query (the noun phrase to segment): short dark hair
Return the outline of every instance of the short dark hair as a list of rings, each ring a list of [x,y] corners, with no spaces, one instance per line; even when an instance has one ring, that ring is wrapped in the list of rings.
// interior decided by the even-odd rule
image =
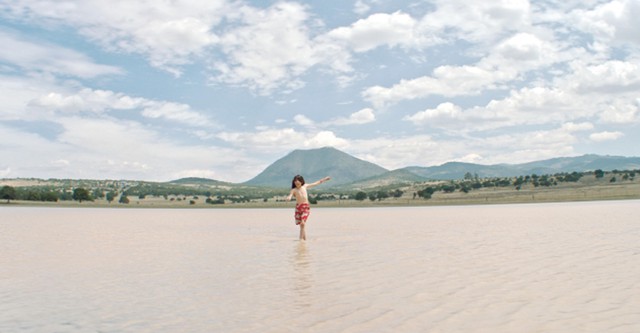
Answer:
[[[291,189],[296,188],[295,181],[297,180],[301,182],[301,185],[304,185],[305,183],[305,182],[304,178],[300,175],[295,175],[292,181],[292,185]]]

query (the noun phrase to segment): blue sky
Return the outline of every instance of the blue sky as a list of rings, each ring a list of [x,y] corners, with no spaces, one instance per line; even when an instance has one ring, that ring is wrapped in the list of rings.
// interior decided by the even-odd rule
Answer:
[[[235,182],[246,181],[292,150],[331,146],[389,169],[437,165],[453,160],[485,164],[525,162],[561,156],[596,154],[640,156],[640,25],[640,0],[488,1],[437,0],[429,1],[366,0],[348,1],[244,1],[216,0],[130,1],[108,0],[20,0],[0,3],[0,177],[127,179],[163,181],[192,176]]]

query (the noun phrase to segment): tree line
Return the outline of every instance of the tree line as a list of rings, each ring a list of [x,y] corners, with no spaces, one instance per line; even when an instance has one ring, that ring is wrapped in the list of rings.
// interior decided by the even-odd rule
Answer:
[[[534,174],[530,175],[514,177],[494,178],[487,178],[481,179],[469,173],[466,174],[463,180],[455,181],[428,186],[414,193],[414,198],[419,197],[429,199],[437,192],[450,193],[457,191],[467,193],[482,188],[505,187],[514,187],[515,190],[521,190],[523,186],[530,185],[536,187],[549,187],[556,186],[560,183],[578,182],[585,174],[591,174],[591,172],[573,172],[569,173],[559,173],[551,175],[538,175]],[[634,181],[637,170],[623,171],[613,170],[608,182],[613,183],[619,181]],[[596,179],[603,179],[606,174],[602,169],[598,169],[592,172]]]
[[[80,202],[104,199],[110,203],[116,201],[123,204],[128,204],[132,198],[144,199],[148,196],[162,197],[166,200],[186,201],[188,196],[193,198],[189,203],[194,204],[199,195],[208,198],[204,201],[209,204],[240,203],[258,200],[267,201],[282,194],[280,189],[260,188],[219,190],[204,186],[193,187],[180,185],[134,182],[103,181],[96,184],[89,181],[77,181],[78,185],[74,187],[66,183],[62,187],[48,186],[16,187],[5,185],[0,188],[0,199],[8,201],[15,200],[53,202],[74,200]],[[582,172],[560,173],[549,175],[530,175],[514,177],[488,178],[481,178],[476,174],[466,173],[462,180],[444,181],[437,184],[429,185],[413,193],[413,199],[418,197],[428,199],[437,192],[450,193],[457,191],[466,193],[483,188],[500,187],[512,187],[516,190],[521,190],[524,186],[545,187],[552,187],[564,182],[577,182],[586,174],[593,174],[597,180],[609,175],[608,181],[612,183],[622,181],[633,181],[640,170],[624,171],[614,170],[608,173],[599,169],[592,172]],[[390,198],[398,198],[404,195],[404,191],[394,188],[385,190],[378,189],[369,191],[359,191],[348,194],[332,194],[322,193],[309,197],[312,204],[322,200],[353,199],[360,201],[368,200],[373,201],[380,201]]]

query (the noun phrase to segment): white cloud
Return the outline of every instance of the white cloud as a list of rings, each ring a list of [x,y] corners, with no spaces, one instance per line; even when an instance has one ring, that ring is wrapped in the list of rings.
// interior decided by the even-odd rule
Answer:
[[[529,1],[525,0],[505,1],[478,1],[472,2],[461,0],[435,0],[436,9],[423,17],[420,24],[422,30],[427,32],[435,30],[442,34],[451,31],[456,38],[476,43],[492,44],[504,36],[520,30],[529,26],[531,22],[530,16],[531,12]]]
[[[97,113],[101,113],[111,109],[122,110],[127,110],[137,108],[148,102],[144,99],[140,98],[133,98],[122,93],[116,93],[112,91],[100,90],[95,90],[88,88],[83,88],[76,93],[69,93],[51,92],[38,97],[28,102],[29,106],[68,113],[90,112]]]
[[[362,0],[357,0],[354,5],[354,12],[359,15],[363,15],[370,11],[371,8],[369,4]]]
[[[304,146],[310,148],[318,148],[330,146],[333,147],[340,148],[344,147],[348,145],[348,141],[344,139],[337,137],[333,132],[329,131],[322,131],[309,138],[304,141]]]
[[[109,118],[91,118],[72,116],[74,117],[59,117],[58,121],[64,130],[54,139],[46,139],[38,135],[0,125],[0,132],[10,136],[16,140],[7,151],[3,153],[3,163],[14,171],[8,176],[25,177],[59,177],[104,179],[108,178],[123,179],[168,180],[170,176],[176,174],[181,170],[212,170],[222,180],[237,181],[245,179],[251,175],[253,171],[235,167],[239,164],[245,163],[255,167],[256,159],[245,156],[242,151],[220,147],[211,147],[194,144],[184,144],[138,122],[117,120]]]
[[[638,122],[640,113],[637,100],[636,87],[636,67],[627,63],[609,62],[601,65],[580,67],[576,65],[573,73],[557,79],[553,87],[525,87],[518,90],[512,90],[506,98],[492,100],[484,106],[476,106],[464,109],[449,102],[439,104],[436,108],[424,110],[401,118],[416,125],[467,132],[472,131],[480,131],[526,125],[555,125],[567,122],[583,122],[587,119],[591,122],[614,123],[620,124]]]
[[[156,2],[152,3],[124,1],[75,0],[69,1],[62,5],[58,1],[38,0],[27,0],[3,6],[6,14],[16,19],[41,23],[62,24],[77,28],[79,33],[100,44],[107,49],[116,51],[141,54],[147,56],[153,65],[179,74],[180,70],[176,66],[191,62],[190,57],[198,54],[218,40],[212,30],[230,10],[230,6],[226,0],[179,0],[168,2]]]
[[[606,105],[604,110],[600,114],[600,119],[603,123],[614,124],[627,124],[640,122],[640,99],[636,100],[636,102],[629,100],[616,99]]]
[[[191,126],[204,127],[209,127],[214,125],[209,118],[200,113],[193,111],[189,105],[179,103],[167,102],[149,102],[142,112],[142,115],[149,118],[162,118],[167,120],[180,122]]]
[[[351,140],[345,150],[353,155],[382,166],[389,169],[395,169],[410,166],[429,166],[438,165],[452,161],[461,161],[485,164],[512,163],[521,163],[561,156],[569,156],[575,154],[573,146],[578,140],[575,135],[563,128],[559,127],[551,130],[521,131],[516,133],[485,136],[461,136],[444,139],[422,134],[396,137],[385,136],[362,140]]]
[[[418,135],[394,137],[388,136],[376,136],[375,138],[367,139],[351,140],[345,149],[350,153],[357,157],[384,167],[388,169],[395,169],[408,166],[425,166],[432,165],[441,161],[446,161],[449,155],[448,149],[455,145],[450,142],[438,142],[428,135],[422,134]]]
[[[27,105],[31,107],[38,108],[49,112],[74,113],[85,113],[89,112],[98,114],[108,112],[114,110],[141,110],[141,115],[148,118],[157,119],[161,118],[170,121],[178,122],[192,126],[203,127],[215,126],[209,118],[202,114],[193,110],[189,105],[165,101],[158,101],[135,97],[130,97],[123,93],[118,93],[106,90],[95,90],[87,88],[83,88],[76,93],[65,93],[51,92],[28,101]]]
[[[496,78],[495,73],[475,66],[446,66],[437,67],[433,72],[432,76],[424,76],[419,78],[408,80],[403,80],[389,88],[378,86],[369,87],[362,92],[363,99],[372,103],[374,107],[379,108],[405,100],[411,100],[426,97],[432,95],[438,95],[448,97],[463,95],[477,94],[486,87],[491,87]]]
[[[510,95],[500,100],[492,100],[484,106],[478,106],[465,109],[449,102],[439,104],[435,109],[428,109],[403,118],[403,120],[412,122],[416,125],[463,132],[480,131],[526,125],[556,124],[591,116],[598,111],[591,108],[583,108],[575,101],[581,101],[578,97],[560,90],[537,87],[538,88],[523,88],[517,91],[511,91]]]
[[[527,131],[523,130],[515,133],[468,139],[472,144],[465,144],[462,151],[470,151],[478,154],[484,157],[479,163],[486,164],[509,163],[521,163],[561,156],[569,156],[575,154],[573,146],[578,140],[575,134],[561,127],[556,129]],[[509,150],[504,148],[509,146]]]
[[[594,65],[588,65],[577,61],[572,63],[573,73],[565,78],[567,84],[571,84],[573,89],[579,93],[587,94],[592,93],[617,94],[625,93],[630,91],[634,92],[640,89],[640,66],[636,63],[615,60],[611,60]]]
[[[466,155],[456,160],[456,161],[460,162],[469,163],[478,163],[483,160],[483,157],[481,155],[474,153],[470,153]]]
[[[396,12],[391,14],[381,13],[374,14],[365,19],[358,20],[349,27],[340,27],[328,32],[327,37],[346,44],[356,52],[365,52],[380,46],[386,45],[390,47],[399,46],[408,46],[413,45],[416,41],[418,37],[413,34],[417,23],[410,15],[400,12]]]
[[[587,10],[583,9],[575,10],[572,14],[571,18],[576,27],[591,34],[605,43],[628,44],[635,45],[636,49],[640,43],[640,23],[637,19],[640,15],[640,3],[635,0],[613,0]]]
[[[323,124],[325,126],[329,126],[333,125],[338,126],[354,125],[358,125],[370,123],[376,121],[375,115],[372,109],[368,108],[365,108],[351,114],[350,116],[346,118],[342,117],[331,120]]]
[[[375,122],[376,119],[374,111],[370,108],[365,108],[353,113],[347,117],[338,117],[322,122],[315,122],[307,116],[300,114],[294,116],[294,122],[299,125],[306,127],[310,129],[317,128],[324,128],[334,126],[339,126],[360,125]]]
[[[509,134],[482,136],[461,136],[445,139],[423,134],[393,137],[389,136],[382,136],[369,139],[351,140],[345,150],[355,156],[380,165],[389,169],[395,169],[410,166],[429,166],[438,165],[452,161],[460,161],[484,164],[513,163],[521,163],[561,156],[567,156],[576,155],[573,146],[578,140],[575,134],[563,127],[559,127],[555,129],[531,131],[524,130]]]
[[[0,30],[0,45],[4,45],[0,50],[0,62],[6,62],[28,72],[40,72],[79,77],[85,79],[105,75],[123,74],[125,71],[118,67],[106,65],[97,64],[86,55],[73,50],[54,45],[47,42],[35,40],[30,40],[19,34],[10,33]]]
[[[321,36],[314,38],[312,28],[322,24],[310,17],[306,6],[293,2],[278,2],[265,9],[254,7],[244,2],[221,0],[180,0],[158,3],[115,1],[107,2],[98,0],[70,1],[64,6],[55,1],[41,0],[28,0],[0,6],[4,15],[14,20],[72,27],[85,37],[111,52],[140,54],[146,57],[151,65],[181,77],[185,66],[206,60],[214,72],[211,81],[248,88],[261,95],[267,95],[276,91],[284,93],[299,89],[306,83],[299,78],[315,65],[320,65],[336,76],[341,85],[351,83],[351,78],[344,74],[352,71],[350,54],[337,44]],[[87,61],[68,61],[62,65],[80,67]],[[47,68],[60,70],[65,67],[55,63]],[[114,71],[112,67],[104,66],[103,71]],[[46,66],[47,60],[39,62]]]
[[[447,122],[452,121],[459,121],[462,115],[462,112],[460,107],[449,102],[439,104],[435,109],[429,109],[422,111],[410,116],[406,116],[402,119],[412,122],[416,125],[421,125],[428,124],[431,122],[436,122],[443,121]]]
[[[520,79],[525,73],[547,67],[568,58],[573,50],[563,51],[551,41],[547,41],[531,33],[517,33],[508,37],[491,49],[475,64],[461,65],[457,66],[449,65],[444,65],[436,67],[429,76],[424,76],[413,79],[404,79],[388,88],[380,86],[369,87],[362,92],[363,99],[380,108],[405,100],[411,100],[433,96],[455,97],[460,96],[479,95],[491,90],[504,89],[507,85]]]
[[[3,141],[2,146],[2,159],[0,163],[8,170],[6,177],[54,177],[61,174],[60,166],[50,162],[62,159],[65,146],[59,143],[50,141],[35,133],[29,133],[0,123],[0,131],[3,137],[10,138],[10,141]],[[66,173],[70,175],[73,173]]]
[[[228,84],[247,87],[258,94],[267,95],[279,88],[289,91],[301,88],[305,83],[297,78],[311,67],[323,61],[317,55],[315,47],[312,42],[309,29],[306,25],[309,16],[304,6],[289,2],[280,2],[264,10],[248,7],[243,7],[238,18],[242,25],[229,30],[220,36],[220,42],[222,49],[226,56],[224,60],[214,59],[212,68],[219,73],[215,76],[214,81]]]
[[[0,119],[5,120],[32,120],[39,116],[25,110],[25,105],[29,105],[29,102],[39,98],[50,91],[61,88],[49,80],[41,77],[31,78],[16,76],[10,76],[0,75],[0,100],[2,100],[2,107],[0,107]]]
[[[298,114],[294,116],[294,121],[299,125],[307,127],[310,127],[314,125],[314,122],[306,116],[301,114]]]
[[[338,147],[344,147],[348,144],[347,140],[336,136],[332,131],[319,131],[299,132],[292,128],[272,129],[274,128],[266,128],[253,132],[224,132],[217,134],[218,138],[242,149],[248,149],[262,153],[269,152],[273,153],[278,152],[285,152],[290,150],[297,149],[301,147],[314,148],[329,146]]]
[[[538,2],[525,0],[472,2],[459,0],[394,2],[371,0],[335,3],[329,9],[290,1],[174,0],[162,2],[24,0],[0,3],[0,17],[12,24],[0,29],[0,84],[0,131],[15,140],[3,142],[0,173],[30,176],[83,177],[92,175],[150,179],[195,175],[227,180],[252,176],[269,163],[293,149],[333,146],[388,168],[440,164],[452,160],[482,163],[521,162],[564,155],[590,153],[591,145],[601,153],[610,146],[632,155],[640,118],[639,13],[640,2],[633,0]],[[321,115],[298,111],[293,104],[316,103],[327,95],[326,102],[348,101],[355,106],[367,101],[371,107],[340,113],[344,108],[326,108]],[[224,132],[211,131],[215,119],[225,124]],[[157,67],[181,77],[152,73]],[[206,92],[197,84],[212,83],[216,86]],[[137,67],[141,58],[156,68]],[[211,105],[209,110],[197,110],[191,105]],[[322,17],[339,9],[339,17]]]
[[[239,147],[248,148],[254,150],[274,149],[277,151],[281,151],[295,147],[307,139],[304,133],[298,132],[292,128],[285,128],[283,129],[265,129],[254,132],[222,132],[217,134],[218,138]]]
[[[561,128],[569,132],[574,132],[590,130],[594,128],[594,125],[588,122],[580,123],[576,123],[571,122],[563,124]]]
[[[611,141],[616,140],[624,136],[624,133],[616,131],[615,132],[603,131],[605,132],[600,132],[591,134],[589,137],[592,141],[596,142]]]

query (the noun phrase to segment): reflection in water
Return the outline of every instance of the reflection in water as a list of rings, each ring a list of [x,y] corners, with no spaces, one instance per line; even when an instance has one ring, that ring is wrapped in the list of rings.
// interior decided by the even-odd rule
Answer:
[[[307,242],[303,241],[299,241],[295,246],[292,260],[294,275],[293,291],[295,296],[295,300],[294,305],[302,307],[307,307],[311,306],[312,298],[311,291],[312,293],[312,282],[313,282],[311,270],[312,262],[310,253],[307,246]]]

